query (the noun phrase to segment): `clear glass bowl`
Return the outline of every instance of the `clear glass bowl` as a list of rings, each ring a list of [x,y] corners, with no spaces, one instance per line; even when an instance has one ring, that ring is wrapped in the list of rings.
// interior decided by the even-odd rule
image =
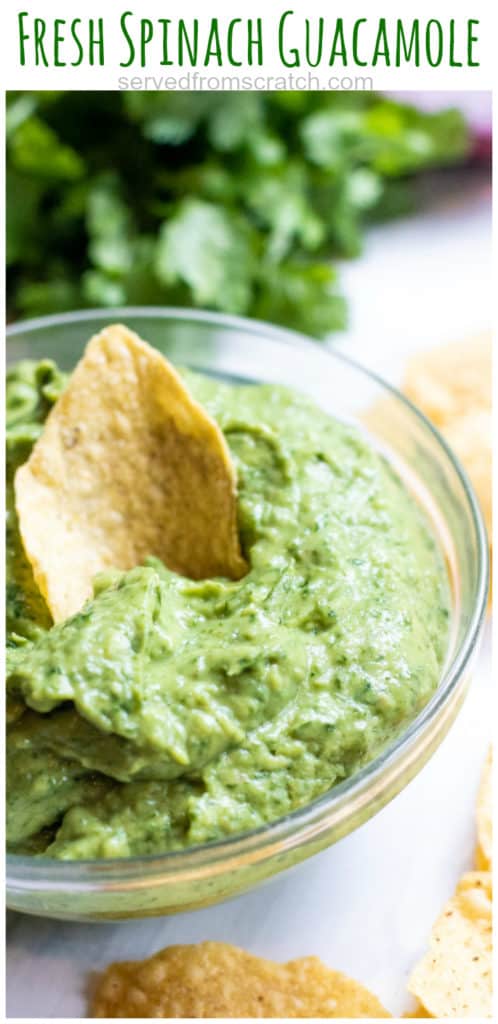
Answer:
[[[437,691],[421,713],[395,741],[361,771],[310,804],[262,829],[186,851],[128,859],[68,862],[13,856],[7,858],[7,906],[33,914],[73,920],[121,919],[186,911],[216,903],[242,892],[339,840],[376,813],[412,779],[440,744],[462,704],[485,618],[488,583],[488,546],[481,514],[466,474],[436,430],[401,394],[349,359],[296,334],[253,321],[187,310],[154,308],[131,308],[114,310],[85,311],[20,323],[8,329],[8,361],[49,356],[69,371],[74,365],[91,335],[110,322],[124,322],[178,364],[241,382],[281,382],[308,394],[333,415],[360,424],[385,451],[430,513],[445,552],[453,586],[453,627],[446,664]]]

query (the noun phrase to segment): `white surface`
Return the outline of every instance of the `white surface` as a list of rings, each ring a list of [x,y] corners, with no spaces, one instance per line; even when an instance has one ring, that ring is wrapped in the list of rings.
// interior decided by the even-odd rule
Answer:
[[[8,915],[7,974],[7,1012],[9,1017],[53,1018],[85,1016],[85,981],[88,973],[115,959],[144,957],[167,944],[219,939],[241,945],[258,954],[281,960],[314,953],[334,968],[346,971],[373,989],[392,1013],[399,1014],[411,1007],[405,984],[410,968],[424,950],[432,923],[462,872],[473,865],[475,794],[490,732],[491,654],[487,636],[467,701],[448,738],[419,776],[386,808],[353,835],[261,889],[218,907],[175,917],[105,925],[62,924],[13,914]],[[372,231],[363,259],[344,267],[343,280],[354,313],[348,337],[339,339],[338,345],[395,381],[408,352],[487,327],[489,320],[490,275],[489,210],[487,194],[478,183],[462,201],[450,197],[422,216]]]
[[[374,228],[371,232],[362,259],[342,265],[341,283],[349,299],[350,321],[348,332],[338,337],[339,347],[388,379],[398,382],[405,357],[415,351],[477,333],[490,327],[492,283],[490,194],[488,184],[479,176],[471,179],[465,188],[455,189],[455,182],[449,178],[447,195],[436,183],[437,194],[421,215]]]

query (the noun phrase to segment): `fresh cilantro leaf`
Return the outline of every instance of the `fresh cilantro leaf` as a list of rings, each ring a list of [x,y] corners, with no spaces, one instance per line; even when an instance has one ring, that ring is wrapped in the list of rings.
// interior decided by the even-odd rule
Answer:
[[[259,280],[259,288],[254,304],[255,316],[262,320],[273,321],[290,327],[305,334],[321,337],[327,332],[344,328],[346,321],[346,312],[345,301],[337,292],[336,272],[329,263],[308,262],[295,258],[266,273],[263,267]]]
[[[16,170],[30,174],[34,177],[47,178],[54,180],[73,180],[82,176],[85,169],[84,160],[74,149],[61,142],[53,130],[36,115],[22,121],[11,134],[9,152],[10,163]]]
[[[156,260],[156,271],[159,278],[165,285],[173,285],[180,281],[189,287],[195,305],[204,305],[234,313],[247,312],[251,296],[251,279],[254,264],[250,234],[243,218],[214,204],[192,198],[183,200],[177,205],[170,219],[162,225],[159,236]]]

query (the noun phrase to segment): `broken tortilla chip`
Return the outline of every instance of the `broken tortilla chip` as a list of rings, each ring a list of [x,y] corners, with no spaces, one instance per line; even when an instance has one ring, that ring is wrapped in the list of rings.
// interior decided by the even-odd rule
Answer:
[[[416,996],[432,1017],[441,1018],[461,1017],[487,1018],[492,1014],[492,907],[491,876],[489,872],[470,872],[462,877],[453,896],[446,905],[432,931],[429,951],[415,968],[409,980],[408,990]]]
[[[446,439],[466,469],[479,500],[489,535],[491,531],[492,517],[492,418],[491,411],[476,411],[471,412],[448,425],[444,432]]]
[[[90,341],[67,386],[51,412],[27,462],[16,473],[15,490],[21,537],[37,583],[56,623],[79,611],[91,594],[94,575],[108,568],[128,570],[154,554],[171,570],[194,579],[222,576],[239,579],[247,570],[240,548],[237,527],[236,478],[227,444],[217,424],[192,397],[175,370],[161,354],[122,325],[109,326]]]
[[[490,871],[492,867],[492,753],[490,749],[482,773],[477,802],[477,833],[478,837],[476,855],[477,868],[482,871]]]
[[[442,430],[450,423],[472,411],[490,409],[492,400],[491,379],[491,336],[486,333],[481,335],[445,345],[416,355],[408,364],[405,375],[404,390],[410,399]]]
[[[197,945],[168,947],[145,961],[117,963],[109,966],[97,982],[91,1016],[98,1018],[205,1018],[308,1017],[353,1018],[358,1017],[385,1018],[390,1016],[375,997],[357,982],[329,969],[317,957],[307,957],[281,964],[259,958],[231,945],[215,942],[205,942]]]
[[[492,356],[491,335],[485,334],[419,354],[407,365],[403,390],[408,396],[442,432],[467,470],[480,502],[488,531],[491,536],[492,514],[492,425],[491,410]]]

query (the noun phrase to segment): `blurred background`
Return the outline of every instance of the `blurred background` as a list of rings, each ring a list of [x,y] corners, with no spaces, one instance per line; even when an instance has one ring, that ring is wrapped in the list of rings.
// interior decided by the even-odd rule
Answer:
[[[407,93],[388,96],[367,92],[226,92],[25,92],[7,94],[7,274],[9,320],[86,307],[111,307],[125,304],[190,305],[261,318],[321,337],[350,329],[368,349],[373,310],[388,321],[392,292],[407,288],[403,301],[406,321],[410,296],[415,308],[419,269],[434,281],[435,268],[430,261],[431,240],[440,237],[442,214],[450,264],[472,240],[457,231],[478,205],[481,219],[489,219],[491,128],[490,96],[486,93]],[[422,241],[413,235],[413,224],[427,223]],[[385,238],[393,251],[386,264]],[[383,293],[382,311],[377,300],[379,287]]]

